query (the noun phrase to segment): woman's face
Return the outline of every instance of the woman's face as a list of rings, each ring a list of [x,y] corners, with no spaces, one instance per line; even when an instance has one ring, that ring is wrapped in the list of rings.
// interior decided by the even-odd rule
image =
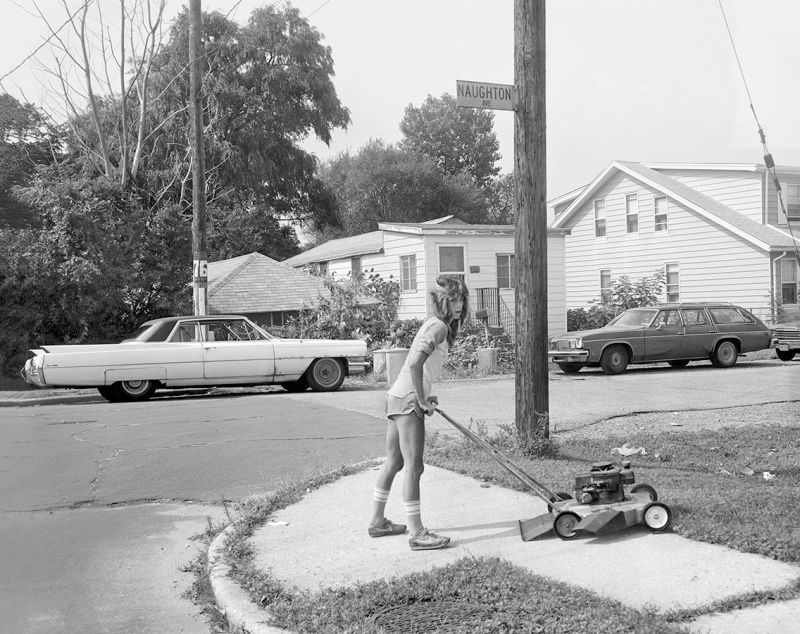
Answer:
[[[459,319],[462,314],[464,303],[462,298],[451,298],[447,301],[449,302],[450,310],[453,319]]]

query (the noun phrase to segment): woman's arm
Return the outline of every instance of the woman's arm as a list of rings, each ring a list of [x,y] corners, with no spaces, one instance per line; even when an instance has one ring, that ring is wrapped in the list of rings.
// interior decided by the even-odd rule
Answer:
[[[424,393],[423,368],[426,361],[436,347],[446,340],[448,330],[446,325],[441,320],[430,320],[423,325],[410,349],[407,361],[414,391],[421,414],[432,415],[439,400],[435,396],[430,395],[426,398]]]

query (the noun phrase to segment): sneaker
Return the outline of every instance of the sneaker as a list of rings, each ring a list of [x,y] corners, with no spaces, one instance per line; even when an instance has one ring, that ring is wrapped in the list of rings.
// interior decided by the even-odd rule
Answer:
[[[429,531],[423,527],[416,532],[409,540],[410,550],[431,550],[444,548],[448,546],[451,538],[438,535]]]
[[[385,518],[376,526],[370,526],[368,529],[369,536],[374,538],[377,537],[402,534],[406,532],[406,525],[399,524],[395,524],[386,518]]]

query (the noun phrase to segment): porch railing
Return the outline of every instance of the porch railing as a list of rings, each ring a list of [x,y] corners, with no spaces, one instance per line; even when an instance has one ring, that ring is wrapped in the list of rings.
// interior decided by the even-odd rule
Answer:
[[[475,310],[486,310],[488,317],[488,325],[491,327],[498,327],[503,329],[512,342],[514,341],[515,328],[514,319],[514,313],[513,309],[509,307],[500,295],[499,288],[476,288],[477,298]]]

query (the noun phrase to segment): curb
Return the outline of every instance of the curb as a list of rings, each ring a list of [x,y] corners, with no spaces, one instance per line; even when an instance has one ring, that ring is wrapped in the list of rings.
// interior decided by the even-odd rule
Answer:
[[[224,551],[228,538],[233,532],[233,526],[231,524],[213,540],[208,550],[208,572],[212,589],[217,605],[226,618],[233,631],[242,631],[251,634],[285,634],[291,631],[269,625],[263,622],[271,617],[269,611],[254,604],[247,593],[236,583],[230,579],[230,566],[225,563],[224,556]]]
[[[80,395],[66,395],[58,395],[19,399],[10,399],[0,400],[0,407],[25,407],[41,405],[47,405],[67,403],[86,403],[101,402],[105,400],[101,396],[88,394]]]

